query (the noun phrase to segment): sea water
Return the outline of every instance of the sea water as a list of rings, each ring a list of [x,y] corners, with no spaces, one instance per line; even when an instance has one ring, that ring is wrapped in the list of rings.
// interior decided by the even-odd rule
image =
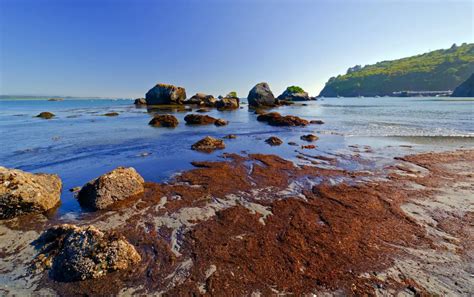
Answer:
[[[306,127],[273,127],[256,120],[257,115],[243,102],[241,109],[223,112],[212,110],[206,114],[229,121],[228,126],[187,126],[183,118],[188,112],[164,110],[151,110],[141,107],[135,107],[132,100],[92,99],[67,99],[63,101],[31,100],[0,100],[0,165],[32,172],[56,173],[61,177],[64,185],[59,215],[80,211],[80,207],[68,189],[82,185],[88,181],[118,166],[133,166],[148,181],[165,181],[179,171],[192,168],[190,162],[200,160],[222,160],[222,153],[248,154],[253,153],[277,154],[285,158],[299,162],[305,162],[295,158],[299,152],[332,156],[354,153],[354,146],[371,146],[372,152],[364,157],[383,163],[397,155],[434,150],[445,150],[474,147],[474,98],[459,99],[451,98],[385,98],[328,98],[281,107],[275,110],[284,115],[291,114],[310,120],[323,120],[325,125],[310,125]],[[205,136],[222,137],[228,134],[236,134],[238,139],[225,139],[226,149],[207,154],[191,150],[191,145]],[[171,113],[177,117],[180,123],[177,128],[155,128],[147,125],[155,113]],[[320,137],[315,150],[304,150],[286,144],[291,141],[306,145],[299,136],[313,132]],[[277,136],[284,141],[284,145],[272,147],[263,141],[270,136]],[[34,117],[42,111],[53,112],[56,116],[50,120]],[[108,112],[118,112],[120,116],[110,117],[102,115]],[[349,162],[346,169],[361,169]]]

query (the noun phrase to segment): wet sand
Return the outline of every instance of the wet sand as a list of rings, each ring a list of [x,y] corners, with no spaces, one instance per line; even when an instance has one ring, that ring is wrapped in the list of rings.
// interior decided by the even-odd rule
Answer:
[[[0,294],[111,295],[149,294],[180,295],[248,295],[303,294],[307,293],[344,295],[353,294],[468,295],[474,291],[474,171],[474,150],[458,150],[444,153],[426,153],[397,158],[382,168],[360,171],[348,171],[337,165],[346,160],[363,163],[367,161],[354,154],[329,157],[309,153],[300,155],[309,165],[299,165],[274,155],[247,155],[225,154],[222,162],[193,162],[194,169],[180,173],[166,183],[147,183],[145,194],[115,205],[111,210],[84,214],[79,217],[63,217],[35,215],[0,222]],[[29,267],[37,252],[31,244],[43,230],[58,223],[91,224],[103,230],[115,230],[124,235],[137,249],[142,257],[142,262],[131,270],[112,273],[99,279],[70,283],[57,282],[50,279],[47,272],[31,271]]]

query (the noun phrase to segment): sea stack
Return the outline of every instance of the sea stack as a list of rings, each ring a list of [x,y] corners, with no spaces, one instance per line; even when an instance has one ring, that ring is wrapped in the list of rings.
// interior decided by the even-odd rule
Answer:
[[[146,105],[168,105],[183,104],[184,100],[186,99],[186,95],[185,88],[167,84],[158,83],[146,93]]]
[[[263,83],[259,83],[252,88],[249,93],[247,98],[248,100],[249,105],[254,107],[269,106],[275,106],[276,104],[274,95],[271,90],[267,82],[261,82]]]

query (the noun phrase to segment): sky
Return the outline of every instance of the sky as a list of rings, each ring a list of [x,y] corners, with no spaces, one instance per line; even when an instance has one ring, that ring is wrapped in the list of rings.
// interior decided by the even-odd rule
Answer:
[[[437,49],[450,47],[453,43],[474,42],[474,1],[426,0],[305,1],[301,0],[176,0],[170,1],[148,0],[0,0],[0,95],[91,96],[125,98],[141,97],[158,82],[169,83],[185,87],[189,97],[198,91],[219,96],[235,90],[243,98],[256,83],[264,81],[269,83],[275,95],[279,95],[288,85],[299,85],[312,95],[317,95],[329,77],[345,73],[348,68],[357,64],[363,65],[418,54]]]

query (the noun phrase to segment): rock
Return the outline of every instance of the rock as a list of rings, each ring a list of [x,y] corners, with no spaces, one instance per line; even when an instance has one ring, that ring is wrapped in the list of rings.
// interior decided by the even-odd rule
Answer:
[[[11,169],[0,166],[0,219],[6,219],[15,217],[23,214],[35,212],[41,213],[53,208],[60,203],[60,199],[62,184],[61,180],[58,175],[50,174],[46,174],[38,173],[34,174],[15,169]]]
[[[240,103],[238,98],[224,98],[218,101],[217,101],[215,105],[218,110],[229,110],[238,109]]]
[[[62,98],[49,98],[48,101],[64,101],[64,99]]]
[[[96,210],[99,209],[104,209],[118,201],[126,199],[132,196],[140,194],[144,192],[144,179],[138,174],[134,168],[129,168],[119,167],[89,182],[82,187],[78,194],[78,199],[81,205],[87,208]]]
[[[302,145],[301,148],[304,149],[314,149],[317,147],[314,145]]]
[[[207,115],[189,114],[185,116],[184,119],[188,125],[204,125],[213,124],[215,123],[217,119]]]
[[[267,110],[259,108],[255,110],[254,113],[258,115],[264,114],[267,113]]]
[[[164,114],[166,115],[155,115],[153,119],[148,124],[154,127],[170,127],[174,128],[174,127],[178,126],[179,122],[177,118],[175,116],[168,114]]]
[[[235,139],[238,137],[234,134],[229,134],[225,136],[222,138],[229,139]]]
[[[238,97],[236,92],[234,91],[232,91],[228,93],[224,98],[233,99],[239,99],[239,97]],[[221,97],[220,99],[222,99]]]
[[[308,121],[295,116],[288,115],[286,116],[281,116],[279,113],[275,112],[271,112],[269,113],[262,114],[257,117],[258,122],[259,121],[267,122],[267,123],[273,126],[305,126],[309,124],[309,122]]]
[[[146,99],[144,98],[137,98],[136,100],[135,98],[134,104],[137,105],[146,105],[147,103]]]
[[[36,257],[35,266],[39,266],[44,269],[50,269],[50,275],[54,280],[67,282],[98,278],[114,271],[127,269],[135,265],[141,261],[141,257],[134,247],[122,236],[111,232],[107,233],[102,232],[92,225],[80,227],[75,225],[63,224],[51,228],[44,232],[35,242],[40,250],[40,254]]]
[[[175,104],[182,104],[186,97],[186,93],[184,88],[168,84],[157,84],[146,93],[146,103],[149,105]]]
[[[295,146],[299,145],[295,142],[288,142],[288,145]]]
[[[282,144],[283,142],[282,140],[277,137],[273,136],[265,140],[265,142],[273,146],[278,146]]]
[[[310,124],[323,124],[325,123],[321,120],[312,120],[311,119]]]
[[[116,112],[111,112],[103,114],[103,116],[109,116],[110,117],[117,116],[120,114]]]
[[[70,188],[69,191],[75,193],[79,192],[81,189],[81,187],[72,187],[74,188]]]
[[[301,140],[305,140],[306,141],[311,142],[315,141],[319,139],[320,138],[313,134],[306,134],[308,135],[304,135],[300,137]]]
[[[56,116],[53,113],[49,112],[42,112],[35,117],[37,117],[45,119],[50,119]]]
[[[190,98],[190,99],[185,101],[185,104],[193,104],[200,105],[208,107],[214,107],[216,103],[217,100],[211,95],[206,94],[202,93],[196,93],[195,95]]]
[[[250,91],[247,98],[248,100],[249,105],[254,107],[267,106],[275,106],[275,98],[268,84],[264,82],[263,82],[254,86]]]
[[[292,101],[307,101],[311,100],[307,92],[304,91],[301,87],[295,86],[290,86],[279,96],[278,97],[279,100]]]
[[[201,109],[197,109],[196,112],[203,113],[208,112],[211,110],[204,108],[199,108]]]
[[[224,126],[228,124],[228,121],[227,121],[223,119],[218,119],[213,123],[217,126]]]
[[[207,152],[212,152],[213,150],[220,149],[224,149],[225,145],[223,141],[209,136],[207,136],[199,141],[192,145],[192,149],[195,150]]]
[[[451,96],[454,97],[474,97],[474,72],[469,78],[457,87],[456,88],[453,92]]]

